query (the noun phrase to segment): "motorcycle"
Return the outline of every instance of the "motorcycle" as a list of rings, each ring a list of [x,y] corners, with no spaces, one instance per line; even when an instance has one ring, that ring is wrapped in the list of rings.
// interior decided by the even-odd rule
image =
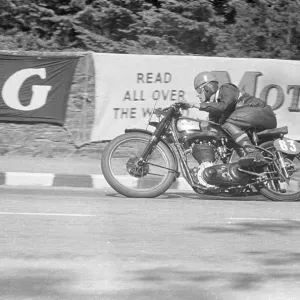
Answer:
[[[125,129],[125,133],[118,136],[109,142],[105,148],[101,160],[102,171],[106,180],[113,189],[126,197],[143,198],[156,197],[167,191],[178,177],[182,176],[196,193],[205,195],[226,196],[230,197],[255,195],[260,194],[273,201],[300,201],[300,174],[299,170],[300,152],[300,144],[296,141],[286,137],[288,130],[287,126],[260,131],[254,128],[249,129],[247,133],[255,147],[260,150],[266,160],[266,164],[259,166],[251,163],[245,166],[240,165],[238,158],[244,155],[243,151],[222,128],[219,124],[209,121],[184,116],[185,103],[176,103],[164,109],[154,107],[146,129]],[[148,130],[148,126],[152,126],[154,130]],[[158,120],[152,121],[154,115]]]

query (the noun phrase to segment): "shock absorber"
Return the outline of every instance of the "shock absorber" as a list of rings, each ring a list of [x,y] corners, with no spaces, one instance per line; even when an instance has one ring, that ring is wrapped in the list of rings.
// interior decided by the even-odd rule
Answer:
[[[276,152],[278,160],[280,164],[281,170],[286,180],[290,179],[289,178],[289,175],[286,169],[284,158],[281,151],[277,150]]]

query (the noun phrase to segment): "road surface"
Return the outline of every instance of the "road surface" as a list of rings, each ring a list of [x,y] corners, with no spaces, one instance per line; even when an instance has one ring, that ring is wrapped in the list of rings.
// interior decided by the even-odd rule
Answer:
[[[284,299],[300,299],[300,226],[299,203],[274,203],[259,197],[232,199],[217,199],[201,197],[195,194],[168,193],[156,199],[128,199],[109,191],[90,189],[58,189],[0,188],[1,198],[0,221],[1,225],[0,246],[0,299],[40,299],[62,299],[141,300],[240,299],[271,300]]]

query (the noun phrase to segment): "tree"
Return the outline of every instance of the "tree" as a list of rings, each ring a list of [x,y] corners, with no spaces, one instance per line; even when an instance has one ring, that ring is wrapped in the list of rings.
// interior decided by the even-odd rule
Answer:
[[[47,50],[57,51],[74,49],[84,51],[89,50],[98,52],[164,54],[191,54],[211,56],[252,57],[299,59],[300,54],[300,25],[298,19],[298,13],[300,6],[300,0],[150,0],[21,0],[0,0],[0,39],[2,49]]]
[[[227,3],[236,11],[235,23],[224,27],[222,32],[217,39],[217,45],[214,51],[218,56],[247,57],[257,57],[274,58],[295,59],[299,54],[299,24],[297,14],[300,7],[296,2],[284,0],[278,0],[274,1],[268,0],[249,0],[245,1],[239,0],[232,0]]]
[[[170,1],[170,0],[162,3],[158,12],[150,16],[145,21],[147,22],[142,33],[153,37],[159,37],[162,42],[167,43],[172,46],[178,48],[179,53],[209,55],[214,47],[214,33],[218,29],[217,24],[221,22],[221,18],[216,17],[213,7],[209,1],[203,0],[191,1],[187,0],[179,1]]]
[[[235,22],[236,11],[235,10],[232,6],[228,5],[228,4],[230,0],[210,0],[210,2],[213,6],[217,14],[223,16],[225,20],[225,24],[230,24]]]
[[[16,46],[29,50],[48,49],[63,49],[73,47],[85,50],[126,53],[154,53],[181,54],[185,53],[208,54],[214,46],[212,30],[219,20],[215,16],[215,12],[210,2],[205,0],[197,1],[183,1],[169,0],[165,1],[151,0],[146,1],[138,0],[65,0],[61,1],[55,0],[26,0],[22,2],[18,0],[5,1],[5,9],[0,15],[4,21],[0,22],[0,29],[5,36],[16,37]]]

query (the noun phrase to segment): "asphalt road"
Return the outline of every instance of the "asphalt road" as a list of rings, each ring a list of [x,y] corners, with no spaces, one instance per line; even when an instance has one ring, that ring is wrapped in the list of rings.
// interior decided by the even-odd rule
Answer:
[[[208,199],[195,194],[168,193],[156,199],[128,199],[111,192],[89,189],[56,189],[0,188],[1,198],[0,221],[1,225],[0,246],[0,299],[40,299],[81,299],[152,300],[252,299],[259,300],[300,299],[300,228],[299,203],[274,203],[260,198],[220,199]]]

